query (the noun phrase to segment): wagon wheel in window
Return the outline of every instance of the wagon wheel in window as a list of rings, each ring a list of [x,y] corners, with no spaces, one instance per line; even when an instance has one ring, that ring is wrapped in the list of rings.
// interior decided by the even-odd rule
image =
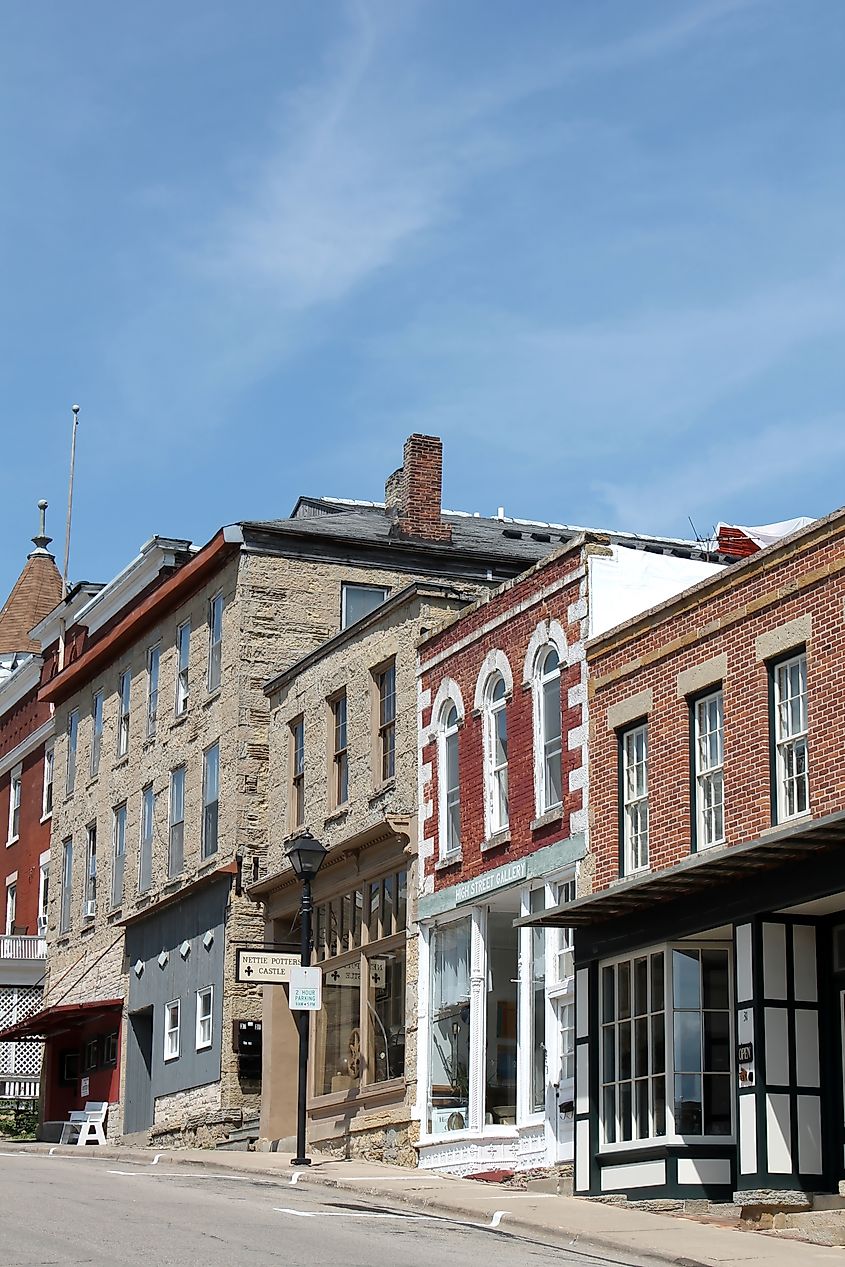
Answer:
[[[350,1076],[357,1078],[360,1076],[362,1055],[361,1050],[361,1033],[359,1027],[354,1027],[350,1033],[348,1043],[348,1071]]]

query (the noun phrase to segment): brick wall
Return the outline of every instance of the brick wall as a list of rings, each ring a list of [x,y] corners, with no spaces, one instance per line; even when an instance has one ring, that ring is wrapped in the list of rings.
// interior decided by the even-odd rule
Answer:
[[[474,877],[585,829],[586,756],[583,712],[586,694],[583,650],[586,631],[586,585],[583,552],[578,548],[555,554],[469,610],[420,645],[418,691],[421,744],[421,866],[424,890],[430,892]],[[534,704],[530,682],[523,682],[526,658],[530,665],[546,634],[537,631],[551,629],[559,644],[561,667],[563,812],[538,819],[535,795]],[[507,706],[509,799],[509,829],[501,842],[485,848],[484,718],[476,703],[477,686],[482,673],[485,680],[494,661],[488,658],[495,650],[505,656],[514,683]],[[457,683],[465,711],[458,738],[461,805],[461,859],[449,866],[440,866],[438,765],[436,733],[438,694],[447,678]]]
[[[842,770],[845,735],[843,640],[845,584],[845,511],[814,524],[785,545],[771,547],[656,610],[587,645],[590,686],[591,839],[595,866],[595,889],[604,888],[618,877],[619,817],[617,782],[618,736],[608,725],[608,710],[649,690],[649,761],[650,867],[664,868],[689,855],[691,846],[689,703],[685,690],[705,663],[724,655],[724,742],[725,834],[728,845],[750,841],[772,825],[769,755],[769,693],[767,657],[806,642],[808,665],[809,763],[810,811],[816,818],[845,808],[845,781]]]

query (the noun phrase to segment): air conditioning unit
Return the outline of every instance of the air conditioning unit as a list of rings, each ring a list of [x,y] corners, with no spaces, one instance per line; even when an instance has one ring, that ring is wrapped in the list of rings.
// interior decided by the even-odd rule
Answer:
[[[39,915],[37,921],[37,931],[38,935],[46,935],[48,924],[48,917],[45,915]]]
[[[90,899],[85,901],[84,906],[84,918],[94,918],[96,911],[96,900]]]

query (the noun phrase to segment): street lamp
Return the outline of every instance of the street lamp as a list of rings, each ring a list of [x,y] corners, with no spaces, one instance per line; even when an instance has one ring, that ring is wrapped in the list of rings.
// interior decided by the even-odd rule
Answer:
[[[325,847],[306,830],[289,841],[284,849],[295,873],[302,883],[300,910],[301,940],[301,967],[310,967],[311,951],[311,914],[312,910],[311,883],[316,876],[327,854]],[[296,1155],[290,1163],[295,1166],[310,1166],[310,1158],[305,1156],[306,1141],[307,1080],[310,1022],[310,1012],[300,1009],[296,1014],[299,1034],[297,1137]]]

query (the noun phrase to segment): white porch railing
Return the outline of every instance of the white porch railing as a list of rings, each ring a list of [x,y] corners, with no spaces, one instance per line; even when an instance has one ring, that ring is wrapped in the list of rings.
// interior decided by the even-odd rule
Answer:
[[[6,1079],[0,1078],[0,1100],[14,1100],[37,1099],[39,1095],[40,1080],[36,1079]]]
[[[37,960],[46,958],[46,938],[42,936],[30,936],[16,934],[0,936],[0,959],[30,960]]]

